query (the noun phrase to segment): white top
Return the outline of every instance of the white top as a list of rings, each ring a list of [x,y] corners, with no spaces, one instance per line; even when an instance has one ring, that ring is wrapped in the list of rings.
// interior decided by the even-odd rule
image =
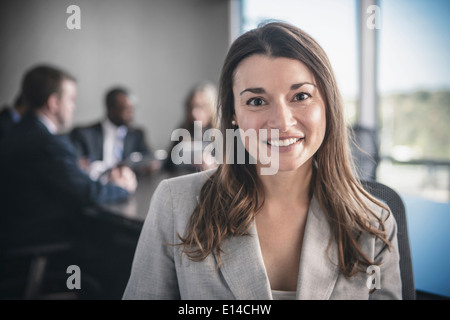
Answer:
[[[273,300],[295,300],[296,298],[296,291],[287,291],[275,290],[271,290],[272,294]]]

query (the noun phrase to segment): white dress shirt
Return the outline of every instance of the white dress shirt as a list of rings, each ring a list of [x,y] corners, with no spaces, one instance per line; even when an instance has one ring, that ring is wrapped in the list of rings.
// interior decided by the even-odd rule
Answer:
[[[89,175],[92,179],[96,180],[100,178],[101,174],[105,172],[105,171],[114,167],[122,160],[122,155],[124,144],[125,137],[127,133],[127,127],[123,125],[124,126],[117,126],[111,122],[107,117],[102,123],[103,139],[103,160],[95,161],[91,163],[89,170]]]
[[[42,114],[40,114],[37,116],[39,120],[48,130],[51,134],[56,134],[57,132],[57,127],[49,118]]]

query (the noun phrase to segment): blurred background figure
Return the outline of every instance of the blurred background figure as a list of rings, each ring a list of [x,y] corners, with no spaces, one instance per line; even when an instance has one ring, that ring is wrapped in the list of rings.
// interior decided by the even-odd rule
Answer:
[[[105,101],[106,107],[106,115],[105,119],[92,125],[74,128],[70,134],[71,139],[75,147],[79,160],[80,166],[89,174],[92,179],[96,180],[102,177],[114,167],[123,166],[127,166],[133,168],[136,173],[151,173],[159,168],[159,162],[153,159],[150,149],[145,140],[144,130],[131,127],[134,117],[134,106],[129,93],[125,88],[113,88],[107,92]]]
[[[14,102],[12,107],[5,106],[0,112],[0,142],[6,134],[10,131],[13,126],[20,121],[26,110],[26,106],[24,102],[22,94],[19,94]]]
[[[106,251],[97,247],[104,234],[92,225],[82,213],[83,208],[127,199],[136,189],[136,178],[133,172],[127,168],[116,169],[111,172],[110,179],[111,183],[104,184],[92,180],[79,168],[72,144],[66,135],[58,134],[71,126],[77,93],[76,80],[70,75],[54,67],[41,65],[31,69],[26,73],[22,82],[22,92],[28,111],[0,143],[0,192],[2,196],[0,222],[0,276],[5,277],[27,277],[27,259],[18,261],[17,257],[31,257],[41,254],[50,248],[64,246],[64,252],[59,252],[57,259],[52,261],[51,265],[64,274],[68,265],[76,264],[86,271],[98,266],[102,270],[99,258]]]
[[[217,119],[216,116],[217,89],[215,85],[208,81],[195,85],[189,92],[185,101],[185,113],[184,120],[180,127],[188,131],[192,140],[197,134],[200,138],[200,132],[202,137],[206,130],[216,128]],[[188,152],[189,150],[193,153],[196,147],[191,141],[184,141],[184,139],[180,141],[174,141],[169,149],[167,158],[164,164],[164,169],[172,172],[176,171],[191,172],[201,171],[215,167],[216,165],[213,161],[212,155],[204,149],[212,142],[206,141],[202,143],[203,161],[201,164],[194,164],[193,154],[191,158],[191,164],[175,164],[172,158],[172,150],[181,143],[183,144],[183,152]],[[197,129],[195,126],[197,123]]]
[[[194,121],[202,121],[202,133],[208,129],[216,127],[216,112],[217,90],[215,86],[210,82],[205,82],[197,85],[191,89],[187,96],[185,104],[185,119],[183,128],[187,129],[193,136],[194,130]]]

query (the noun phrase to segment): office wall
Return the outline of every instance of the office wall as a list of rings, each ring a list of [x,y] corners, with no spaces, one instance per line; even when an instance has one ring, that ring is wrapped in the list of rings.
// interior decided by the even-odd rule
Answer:
[[[149,142],[154,148],[165,148],[169,145],[170,133],[183,119],[183,103],[188,90],[196,83],[203,80],[218,81],[220,70],[229,43],[228,0],[131,0],[127,1],[109,0],[6,0],[0,6],[0,104],[12,102],[18,91],[23,73],[36,63],[49,63],[66,69],[78,79],[79,91],[73,125],[90,123],[104,116],[104,94],[107,89],[115,85],[122,85],[131,89],[138,99],[135,124],[146,128]],[[65,9],[73,4],[81,8],[81,30],[69,30],[65,24],[69,16]]]

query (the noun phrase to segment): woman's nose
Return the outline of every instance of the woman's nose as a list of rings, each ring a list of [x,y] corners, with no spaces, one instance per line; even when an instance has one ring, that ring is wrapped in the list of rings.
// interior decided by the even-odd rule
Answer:
[[[283,100],[274,104],[273,105],[273,111],[270,116],[269,125],[271,128],[278,129],[282,132],[287,132],[289,129],[297,124],[297,122],[293,114],[291,109]]]

